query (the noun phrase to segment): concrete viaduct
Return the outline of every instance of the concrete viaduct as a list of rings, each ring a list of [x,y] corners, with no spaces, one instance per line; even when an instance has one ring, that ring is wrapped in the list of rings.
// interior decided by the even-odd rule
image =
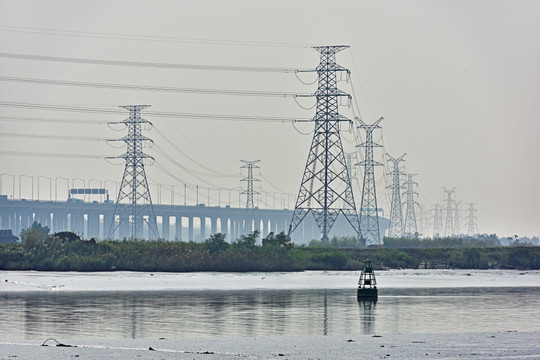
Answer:
[[[253,229],[259,229],[263,237],[270,232],[278,233],[287,230],[292,216],[292,210],[255,209],[247,211],[243,208],[208,206],[202,204],[195,206],[167,205],[153,205],[157,219],[160,238],[167,240],[203,241],[211,235],[219,232],[227,234],[227,241],[234,241],[241,235],[249,232]],[[65,201],[47,201],[13,200],[4,195],[0,195],[0,229],[11,229],[16,236],[21,230],[30,226],[35,221],[50,227],[52,233],[62,231],[72,231],[86,238],[104,239],[108,237],[115,208],[115,202],[85,202],[79,199],[72,198]],[[293,234],[292,241],[300,244],[307,243],[312,239],[319,239],[320,235],[312,216],[308,215]],[[353,230],[341,215],[334,225],[331,235],[344,236],[354,236]],[[128,236],[127,227],[120,224],[113,238],[122,239]],[[382,235],[387,227],[387,219],[380,218]],[[143,236],[148,239],[148,229],[144,227]]]

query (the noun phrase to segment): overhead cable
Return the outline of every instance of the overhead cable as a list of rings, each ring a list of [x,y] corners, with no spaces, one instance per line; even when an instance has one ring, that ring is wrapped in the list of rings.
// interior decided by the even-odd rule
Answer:
[[[5,53],[1,52],[0,57],[9,59],[28,60],[47,61],[54,62],[99,65],[124,66],[131,67],[158,68],[166,69],[189,70],[229,71],[244,72],[259,72],[282,73],[288,73],[307,72],[311,70],[307,69],[297,69],[289,68],[267,67],[239,66],[215,65],[187,64],[164,63],[129,61],[101,59],[79,58],[63,57],[36,55],[13,53]]]
[[[0,25],[0,31],[31,33],[46,35],[81,37],[105,39],[122,40],[148,41],[155,42],[191,43],[192,44],[224,45],[231,46],[249,46],[280,47],[289,48],[293,47],[300,48],[312,48],[313,44],[283,43],[257,41],[227,40],[196,38],[184,38],[160,36],[139,35],[115,33],[89,32],[39,28]]]
[[[200,94],[211,94],[224,95],[255,96],[278,97],[290,98],[305,97],[310,97],[314,95],[306,94],[286,93],[266,91],[235,90],[225,89],[184,88],[159,86],[138,85],[88,82],[47,79],[28,78],[5,76],[0,76],[0,81],[27,83],[46,85],[73,86],[78,87],[103,88],[110,89],[149,91],[185,93]]]
[[[145,116],[150,117],[182,118],[193,119],[221,120],[255,122],[257,121],[266,122],[278,122],[282,123],[295,122],[311,122],[313,119],[301,119],[285,117],[258,116],[240,115],[205,114],[195,113],[158,112],[153,112],[149,111],[145,112]],[[111,114],[118,114],[125,115],[125,110],[112,108],[96,108],[76,106],[29,103],[10,102],[0,101],[0,106],[28,109],[34,109],[56,111],[83,112],[86,113]]]

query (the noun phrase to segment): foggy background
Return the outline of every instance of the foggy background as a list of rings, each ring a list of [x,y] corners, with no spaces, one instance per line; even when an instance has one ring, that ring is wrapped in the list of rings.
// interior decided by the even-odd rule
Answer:
[[[306,69],[318,66],[319,54],[309,47],[316,45],[350,45],[336,56],[337,63],[351,70],[351,82],[339,81],[338,88],[354,95],[363,121],[370,124],[383,115],[382,130],[374,132],[374,140],[395,158],[407,152],[404,172],[415,174],[426,221],[428,210],[444,201],[443,187],[456,189],[456,199],[462,202],[461,232],[466,233],[465,211],[468,203],[476,203],[478,230],[482,233],[527,236],[540,234],[539,146],[540,84],[540,2],[531,1],[285,1],[257,2],[245,1],[6,1],[0,3],[0,53],[145,62]],[[313,117],[316,109],[304,110],[290,97],[220,95],[48,85],[7,81],[5,77],[206,89],[240,90],[298,94],[314,93],[318,84],[305,85],[292,73],[182,70],[11,59],[0,56],[0,163],[2,194],[19,198],[19,178],[22,198],[37,198],[38,180],[40,200],[55,199],[55,181],[64,201],[66,192],[65,177],[73,187],[98,187],[101,181],[120,182],[123,172],[122,160],[107,162],[103,157],[123,155],[126,146],[111,147],[104,139],[119,139],[127,133],[120,127],[107,127],[107,121],[123,121],[128,115],[43,110],[27,106],[15,107],[7,103],[115,109],[122,105],[147,104],[153,106],[141,113],[155,128],[144,134],[154,140],[155,147],[144,150],[157,161],[146,169],[154,202],[183,204],[186,183],[188,205],[196,204],[195,186],[200,186],[198,202],[213,205],[228,203],[227,189],[240,189],[242,160],[260,160],[259,207],[276,200],[263,193],[288,193],[288,207],[293,209],[312,137],[313,123],[276,122],[267,117],[307,119]],[[247,122],[217,119],[150,117],[144,113],[161,112],[249,116]],[[382,167],[376,167],[378,203],[389,217],[389,195]],[[342,134],[345,152],[355,151],[355,136],[345,125]],[[297,74],[307,84],[316,80],[316,73]],[[315,98],[299,98],[300,106],[312,107]],[[352,119],[355,113],[345,106],[339,112]],[[375,149],[375,159],[383,162],[383,150]],[[232,206],[238,206],[238,192],[233,192]],[[359,190],[354,197],[360,208]],[[171,197],[169,185],[177,185]],[[34,177],[33,196],[30,177]]]

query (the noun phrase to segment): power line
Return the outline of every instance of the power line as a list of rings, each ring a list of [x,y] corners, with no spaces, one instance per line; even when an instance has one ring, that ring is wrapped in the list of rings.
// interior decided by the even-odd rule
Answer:
[[[0,133],[0,137],[11,137],[26,138],[43,139],[52,140],[50,139],[59,140],[82,141],[107,141],[107,138],[100,138],[92,137],[78,136],[56,135],[47,135],[35,134],[13,133]]]
[[[102,160],[106,158],[105,156],[100,156],[85,154],[79,154],[57,153],[33,152],[24,152],[4,150],[0,150],[0,154],[6,155],[19,156],[26,156],[49,157],[57,157],[74,158],[78,158],[97,159]]]
[[[99,125],[109,123],[106,121],[86,120],[64,119],[55,119],[36,117],[27,117],[5,116],[0,116],[0,122],[35,122],[58,123],[62,123],[85,124],[95,124]]]
[[[207,170],[214,174],[213,176],[217,175],[221,177],[235,177],[238,175],[236,174],[226,174],[218,172],[213,169],[206,166],[197,161],[191,157],[183,151],[171,141],[160,131],[156,128],[153,129],[170,145],[177,151],[185,157],[190,160],[197,165]],[[166,152],[161,148],[159,148],[162,152],[166,154]],[[166,156],[170,158],[168,155]],[[194,170],[189,170],[192,171]]]
[[[103,83],[86,82],[49,79],[27,78],[4,76],[0,76],[0,81],[26,83],[46,85],[69,86],[112,89],[142,91],[173,92],[180,93],[203,94],[225,95],[246,96],[255,96],[278,97],[288,98],[305,97],[313,96],[314,95],[308,94],[285,93],[266,91],[260,91],[238,90],[220,89],[186,88],[158,86],[136,85],[125,84]]]
[[[307,72],[315,70],[305,69],[281,68],[275,67],[232,66],[220,65],[183,64],[146,62],[100,59],[80,58],[63,57],[10,53],[0,53],[0,57],[10,59],[44,61],[81,64],[104,65],[134,67],[155,68],[167,69],[188,70],[228,71],[253,72],[288,73]]]
[[[252,41],[230,40],[207,39],[201,38],[185,38],[158,36],[139,35],[116,33],[86,32],[55,29],[35,28],[28,27],[8,26],[0,25],[0,31],[27,33],[46,35],[81,37],[120,40],[150,41],[155,42],[167,42],[182,43],[201,44],[216,45],[239,46],[250,46],[281,47],[312,48],[311,44],[287,43]]]
[[[301,119],[285,117],[258,116],[240,115],[207,114],[195,113],[158,112],[152,112],[150,111],[145,113],[147,116],[173,118],[179,118],[215,120],[243,121],[250,122],[260,121],[265,122],[278,122],[282,123],[297,122],[310,122],[314,120],[310,119]],[[0,106],[27,109],[34,109],[56,111],[78,112],[104,114],[122,114],[122,112],[116,109],[110,108],[95,108],[78,106],[26,103],[0,101]]]

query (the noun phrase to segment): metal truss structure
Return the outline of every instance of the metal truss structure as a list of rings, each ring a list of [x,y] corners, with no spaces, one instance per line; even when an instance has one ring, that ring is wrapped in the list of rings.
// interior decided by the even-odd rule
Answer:
[[[375,123],[368,125],[357,119],[361,125],[357,127],[364,129],[366,133],[366,141],[358,146],[365,149],[364,161],[360,162],[364,169],[362,196],[360,212],[360,231],[361,235],[365,240],[366,245],[379,244],[381,243],[380,235],[378,211],[375,182],[374,167],[383,165],[374,160],[373,151],[374,147],[383,147],[379,144],[373,142],[373,130],[380,128],[379,124],[383,119],[381,116]]]
[[[151,127],[152,123],[140,117],[140,111],[150,106],[148,105],[132,105],[120,107],[130,111],[129,117],[125,120],[121,122],[112,122],[109,124],[122,124],[127,127],[128,133],[124,138],[112,140],[115,141],[122,141],[126,143],[127,150],[123,155],[115,157],[109,157],[109,159],[118,158],[125,160],[125,168],[116,203],[113,219],[108,237],[112,238],[117,228],[127,226],[129,227],[127,233],[129,239],[140,239],[143,235],[143,223],[147,221],[148,227],[148,236],[151,240],[159,238],[157,224],[144,166],[146,161],[155,159],[143,152],[143,147],[145,143],[152,143],[152,140],[142,134],[143,126]],[[119,221],[115,222],[118,216]]]
[[[315,127],[314,133],[296,203],[288,233],[289,238],[308,213],[312,213],[317,224],[323,240],[327,240],[330,231],[339,214],[343,214],[360,237],[360,228],[349,174],[344,154],[340,131],[340,122],[351,122],[351,120],[339,114],[338,108],[340,98],[346,98],[350,100],[351,96],[337,88],[337,74],[345,72],[349,74],[349,70],[337,64],[335,60],[335,54],[349,46],[321,46],[313,48],[320,53],[320,63],[316,69],[318,76],[318,88],[315,95],[317,101],[316,112],[314,119]]]

